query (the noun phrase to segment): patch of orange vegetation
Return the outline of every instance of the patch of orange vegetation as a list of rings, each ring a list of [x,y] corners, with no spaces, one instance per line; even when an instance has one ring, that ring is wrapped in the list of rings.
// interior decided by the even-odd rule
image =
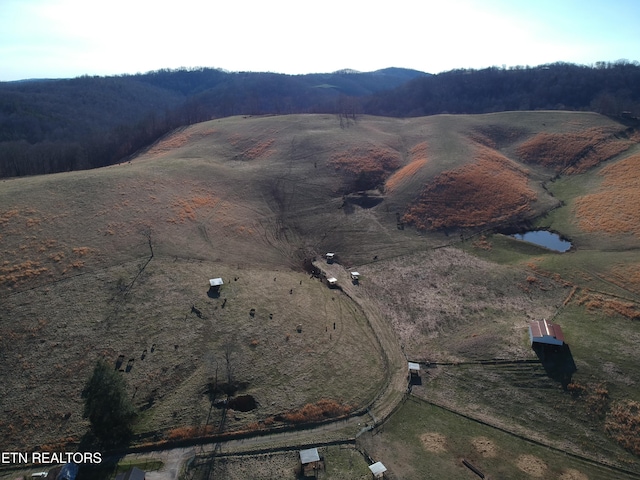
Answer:
[[[243,157],[249,160],[253,160],[261,158],[268,158],[275,151],[271,148],[275,141],[274,139],[268,139],[263,141],[258,142],[251,146],[245,149],[242,153]]]
[[[193,140],[202,138],[216,132],[215,129],[211,129],[202,131],[197,131],[187,128],[173,133],[158,142],[148,150],[148,155],[159,155],[181,147]]]
[[[610,435],[624,448],[636,455],[640,455],[640,403],[636,401],[628,400],[614,405],[608,414],[605,423],[605,431]]]
[[[531,203],[537,199],[536,193],[529,187],[527,173],[497,151],[483,146],[476,146],[476,162],[442,173],[427,184],[417,200],[407,208],[402,221],[423,230],[433,230],[460,227],[469,228],[494,225],[522,218],[531,213]]]
[[[219,199],[209,194],[204,194],[202,195],[195,195],[189,198],[179,198],[174,201],[172,207],[177,214],[177,218],[175,217],[167,220],[172,223],[183,223],[187,220],[195,220],[196,216],[197,210],[203,208],[213,208],[218,204]]]
[[[9,210],[1,213],[0,216],[0,225],[3,225],[7,223],[14,217],[18,215],[19,215],[19,210],[15,209],[11,210]]]
[[[71,249],[73,253],[79,256],[83,256],[87,255],[92,252],[92,249],[88,247],[75,247]]]
[[[409,152],[412,161],[419,159],[426,159],[428,150],[428,142],[421,142],[412,147]]]
[[[290,423],[300,423],[315,422],[330,418],[336,418],[347,414],[352,410],[349,406],[341,404],[334,400],[322,399],[313,404],[307,404],[300,409],[282,415],[283,420]]]
[[[624,233],[631,233],[640,236],[640,187],[640,154],[636,154],[606,167],[600,173],[604,179],[599,189],[595,193],[586,195],[576,200],[575,207],[575,213],[578,219],[580,228],[588,232],[602,232],[611,234]]]
[[[229,138],[229,143],[235,147],[236,147],[239,145],[242,138],[239,134],[235,133],[236,134],[232,134]]]
[[[640,306],[631,302],[626,302],[613,298],[587,291],[581,297],[577,299],[578,305],[583,305],[589,310],[602,310],[609,315],[619,315],[634,320],[640,319]]]
[[[27,260],[17,264],[11,264],[7,262],[0,266],[0,284],[5,284],[11,286],[36,277],[48,272],[48,268],[44,267],[38,262],[30,260]]]
[[[398,170],[389,177],[385,184],[385,191],[392,191],[397,188],[398,185],[404,182],[410,178],[424,166],[427,162],[427,158],[425,158],[415,160]]]
[[[202,437],[213,433],[213,428],[210,424],[206,426],[190,426],[178,427],[169,431],[167,434],[167,440],[177,440]]]
[[[406,165],[392,174],[385,183],[385,191],[393,191],[400,184],[411,178],[417,172],[427,163],[427,156],[428,146],[427,142],[421,142],[410,149],[409,154],[410,158],[410,162]]]
[[[363,188],[372,188],[381,183],[388,177],[390,173],[399,168],[401,164],[401,158],[398,152],[386,146],[370,145],[371,146],[356,147],[332,155],[329,161],[329,165],[333,166],[336,170],[345,172],[350,176],[358,179]]]
[[[472,243],[472,247],[488,251],[492,250],[492,244],[487,240],[486,236],[482,235],[476,240]]]
[[[640,264],[621,264],[615,265],[602,276],[609,282],[618,286],[623,289],[639,294],[640,294]]]
[[[609,128],[598,128],[594,127],[577,133],[540,133],[520,145],[517,150],[517,154],[526,162],[540,165],[554,169],[557,173],[570,174],[581,173],[629,149],[635,142],[629,139],[620,139],[615,136],[615,131]]]

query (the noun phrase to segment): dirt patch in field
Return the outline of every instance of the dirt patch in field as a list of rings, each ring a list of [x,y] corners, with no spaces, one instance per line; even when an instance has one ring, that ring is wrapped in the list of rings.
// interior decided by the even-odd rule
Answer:
[[[547,473],[547,466],[545,462],[538,457],[529,454],[525,454],[518,457],[516,464],[519,469],[524,472],[534,477],[539,478],[544,478]]]
[[[374,188],[383,182],[392,172],[400,167],[401,163],[400,153],[386,146],[372,145],[370,146],[356,147],[333,154],[329,161],[329,165],[335,168],[336,171],[343,172],[353,183],[355,190],[364,190]]]
[[[442,453],[448,451],[447,446],[446,437],[440,433],[434,432],[428,432],[420,435],[420,440],[424,448],[428,451],[434,453]]]
[[[578,198],[575,204],[575,212],[578,219],[580,228],[587,232],[602,232],[611,234],[624,233],[632,233],[640,237],[640,211],[637,207],[640,203],[640,154],[637,154],[602,169],[600,173],[604,178],[597,192]]]
[[[435,230],[460,227],[467,228],[496,225],[507,223],[526,217],[532,213],[531,205],[537,198],[535,191],[529,186],[527,172],[498,152],[487,147],[477,145],[475,155],[475,162],[453,170],[442,173],[425,186],[417,201],[408,207],[403,217],[403,222],[423,230]]]
[[[495,444],[489,439],[485,437],[476,437],[472,439],[472,444],[478,453],[482,456],[486,458],[493,458],[497,456],[497,448]]]
[[[467,135],[476,142],[491,148],[496,149],[511,144],[526,135],[526,130],[519,128],[509,127],[495,124],[477,127]]]
[[[589,480],[589,477],[581,472],[577,470],[573,469],[567,469],[563,471],[563,472],[559,477],[558,476],[559,480]]]
[[[552,133],[542,132],[518,146],[517,153],[526,163],[538,164],[550,168],[559,173],[570,174],[582,173],[595,166],[625,151],[633,145],[634,141],[624,138],[617,138],[615,129],[607,128],[591,128],[580,132],[570,133]]]

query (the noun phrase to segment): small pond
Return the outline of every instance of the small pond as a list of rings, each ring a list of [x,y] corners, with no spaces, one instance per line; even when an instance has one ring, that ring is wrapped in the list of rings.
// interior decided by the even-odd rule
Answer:
[[[572,246],[571,242],[562,239],[558,234],[543,230],[538,230],[536,231],[531,231],[520,234],[515,234],[511,236],[514,238],[541,246],[554,251],[561,252],[567,252]]]

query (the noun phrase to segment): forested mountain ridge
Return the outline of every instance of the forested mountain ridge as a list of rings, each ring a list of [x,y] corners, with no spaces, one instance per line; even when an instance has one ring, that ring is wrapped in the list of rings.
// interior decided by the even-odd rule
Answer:
[[[378,92],[364,102],[363,108],[367,113],[388,116],[420,116],[444,113],[462,114],[525,110],[573,110],[594,111],[607,115],[640,117],[640,63],[620,61],[613,63],[600,62],[591,67],[566,63],[558,63],[533,67],[499,68],[495,67],[479,70],[463,69],[455,70],[428,77],[414,79],[390,92]]]
[[[160,70],[143,74],[108,77],[84,77],[56,80],[33,80],[0,83],[0,177],[40,174],[99,167],[114,163],[156,140],[172,129],[212,118],[242,114],[329,112],[355,107],[346,99],[370,95],[377,91],[394,88],[413,78],[428,75],[414,70],[393,68],[364,73],[349,71],[341,71],[329,74],[287,75],[271,73],[238,72],[233,73],[211,68]]]
[[[351,116],[361,113],[400,117],[452,113],[483,113],[516,110],[564,110],[593,111],[609,115],[636,118],[640,116],[640,63],[619,61],[614,63],[600,62],[593,66],[558,63],[534,67],[490,68],[480,70],[460,69],[433,75],[409,69],[391,68],[364,73],[347,70],[324,74],[290,75],[272,73],[232,72],[209,68],[162,70],[141,74],[110,77],[84,77],[62,80],[37,80],[0,83],[0,177],[20,176],[100,167],[118,162],[178,127],[210,119],[235,115],[310,113],[333,113]]]

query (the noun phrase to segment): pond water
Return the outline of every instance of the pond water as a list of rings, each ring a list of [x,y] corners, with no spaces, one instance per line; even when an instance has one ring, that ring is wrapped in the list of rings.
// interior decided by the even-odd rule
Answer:
[[[512,235],[513,238],[531,243],[559,252],[567,252],[572,246],[571,242],[564,240],[557,234],[544,230],[539,230],[537,231],[531,231],[520,234],[516,234]]]

